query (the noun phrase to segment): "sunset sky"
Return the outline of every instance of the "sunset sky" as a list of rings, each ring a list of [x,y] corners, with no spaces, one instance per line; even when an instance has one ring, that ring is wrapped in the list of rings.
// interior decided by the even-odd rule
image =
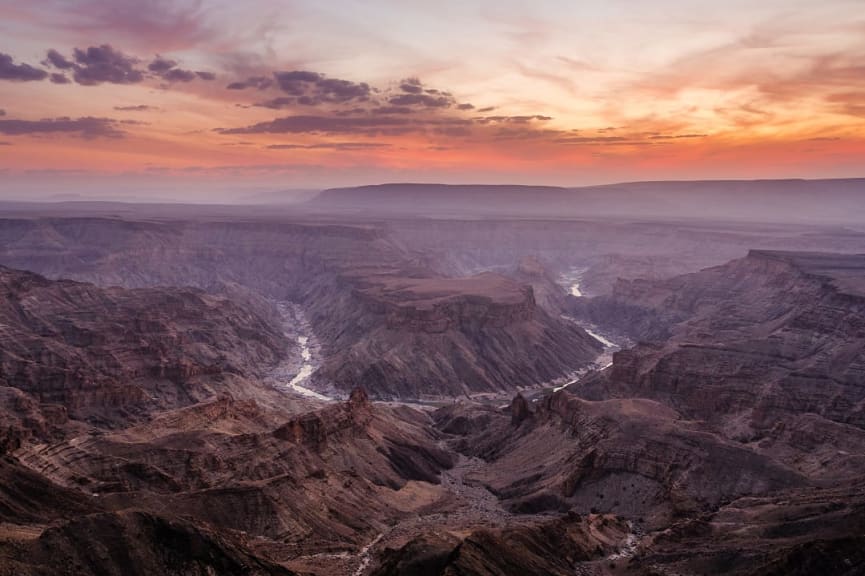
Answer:
[[[449,1],[175,0],[0,0],[0,197],[16,198],[47,194],[129,194],[200,199],[221,190],[252,191],[400,181],[514,183],[577,185],[631,180],[865,176],[865,5],[862,0],[619,0]]]

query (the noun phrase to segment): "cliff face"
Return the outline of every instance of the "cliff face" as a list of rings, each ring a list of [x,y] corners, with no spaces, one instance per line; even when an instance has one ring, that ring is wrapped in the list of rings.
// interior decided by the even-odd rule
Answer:
[[[70,418],[107,424],[116,423],[159,409],[189,404],[214,392],[200,382],[205,375],[211,382],[226,374],[254,376],[279,360],[287,347],[283,337],[267,322],[229,300],[190,289],[107,289],[69,281],[51,281],[31,273],[0,268],[0,399],[21,433],[46,434]]]
[[[512,510],[526,512],[575,510],[580,513],[601,512],[644,519],[646,526],[664,526],[676,517],[714,508],[721,502],[747,495],[764,494],[786,488],[807,485],[807,480],[796,472],[742,446],[702,431],[698,423],[686,420],[669,408],[648,400],[584,401],[562,391],[548,396],[531,410],[518,395],[511,407],[511,415],[473,410],[461,415],[459,408],[441,409],[435,418],[444,431],[450,429],[455,418],[484,419],[483,426],[464,425],[454,447],[482,458],[489,464],[473,477],[506,501]]]
[[[540,309],[527,282],[509,280],[495,273],[453,278],[443,276],[429,256],[405,248],[381,226],[365,225],[304,224],[293,222],[129,222],[92,218],[0,222],[0,239],[8,240],[0,249],[0,261],[27,266],[53,277],[59,276],[130,287],[170,285],[190,285],[237,300],[258,315],[268,315],[261,298],[300,302],[321,344],[325,363],[312,383],[347,391],[361,384],[374,396],[391,397],[437,396],[506,389],[560,377],[591,362],[600,351],[596,342],[576,327]]]
[[[411,398],[512,390],[515,386],[530,385],[550,380],[588,363],[600,353],[601,345],[578,327],[551,316],[536,304],[532,289],[501,276],[487,273],[473,277],[452,279],[442,278],[368,277],[356,292],[360,307],[352,307],[348,302],[343,313],[363,329],[362,333],[344,332],[337,335],[332,344],[333,353],[315,377],[345,388],[361,385],[377,396]]]
[[[427,504],[441,496],[437,487],[440,471],[452,466],[452,455],[437,447],[435,435],[426,429],[427,415],[410,409],[396,410],[370,404],[362,391],[356,391],[348,401],[280,420],[279,414],[255,405],[221,400],[187,409],[212,416],[207,426],[178,431],[157,420],[118,432],[79,436],[67,441],[23,447],[13,454],[25,467],[64,488],[99,495],[90,502],[112,511],[143,510],[193,519],[197,526],[207,522],[230,536],[241,532],[279,542],[279,553],[291,556],[310,555],[335,547],[350,548],[372,538],[379,527],[416,511],[426,502],[413,503],[412,494],[428,492]]]
[[[185,576],[208,576],[214,574],[247,574],[251,576],[293,576],[293,572],[277,564],[256,557],[242,538],[217,533],[211,529],[199,527],[179,519],[171,519],[143,512],[90,514],[61,526],[47,529],[38,538],[15,547],[0,545],[0,550],[4,555],[4,568],[23,576],[42,576],[74,573],[83,574],[102,574],[108,576],[143,576],[153,574],[181,574]]]
[[[373,572],[373,576],[398,576],[408,574],[422,574],[432,576],[492,576],[500,574],[543,574],[553,576],[570,576],[586,561],[599,560],[617,550],[613,544],[625,538],[629,529],[625,521],[611,516],[593,515],[589,516],[569,515],[564,518],[535,522],[525,526],[497,529],[478,530],[463,536],[435,531],[416,537],[398,549],[386,550]]]
[[[623,319],[614,315],[626,303],[665,328],[666,339],[650,329],[649,337],[654,340],[615,355],[612,367],[605,374],[575,391],[586,398],[641,397],[662,401],[688,417],[706,420],[718,433],[794,464],[802,472],[811,476],[860,474],[865,470],[865,352],[865,256],[850,256],[753,251],[748,257],[723,266],[661,282],[644,282],[625,285],[612,297],[592,302],[598,312],[607,309],[614,323]]]

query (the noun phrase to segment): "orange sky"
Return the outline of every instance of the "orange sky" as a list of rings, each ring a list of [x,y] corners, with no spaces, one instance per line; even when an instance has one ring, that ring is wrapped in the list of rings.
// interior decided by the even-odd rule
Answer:
[[[140,196],[204,199],[217,188],[308,188],[389,181],[500,182],[573,185],[630,180],[663,179],[862,176],[865,163],[865,14],[860,0],[729,2],[662,0],[641,2],[473,1],[435,4],[374,0],[327,3],[255,0],[242,5],[220,0],[49,0],[26,3],[1,0],[0,55],[0,196],[17,198],[49,192],[123,194],[126,187]]]

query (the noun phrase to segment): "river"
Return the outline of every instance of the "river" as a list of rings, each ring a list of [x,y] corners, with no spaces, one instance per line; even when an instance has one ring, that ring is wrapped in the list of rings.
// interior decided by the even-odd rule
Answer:
[[[626,339],[607,334],[603,334],[597,326],[564,314],[563,318],[579,326],[589,335],[603,345],[603,350],[590,367],[579,371],[570,376],[567,382],[554,387],[555,392],[578,382],[580,378],[588,372],[595,370],[603,370],[611,366],[613,362],[613,354],[629,344]],[[587,297],[581,284],[586,268],[578,268],[562,275],[561,280],[570,295],[577,297]]]
[[[332,398],[308,388],[303,385],[321,364],[320,348],[307,318],[299,305],[289,302],[277,302],[277,308],[280,316],[283,332],[288,339],[296,342],[300,349],[300,358],[292,354],[271,371],[270,378],[275,384],[289,389],[294,392],[306,397],[324,401],[332,401]]]

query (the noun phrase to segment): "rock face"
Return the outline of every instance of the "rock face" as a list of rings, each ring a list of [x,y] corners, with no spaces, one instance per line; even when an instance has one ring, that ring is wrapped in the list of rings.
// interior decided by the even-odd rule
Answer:
[[[491,418],[488,412],[472,410],[462,415],[446,408],[436,415],[442,429],[453,429],[450,422],[459,417],[486,419],[486,426],[464,426],[464,440],[457,445],[467,453],[484,459],[489,465],[474,477],[506,502],[513,511],[530,512],[575,510],[580,513],[601,512],[619,514],[633,519],[642,518],[650,525],[662,526],[675,517],[713,508],[723,501],[746,495],[760,494],[808,484],[798,473],[742,446],[701,431],[701,427],[660,404],[646,400],[584,401],[560,390],[548,397],[531,413],[521,395],[514,398],[509,417],[501,413]]]
[[[0,399],[14,430],[5,432],[4,444],[21,444],[15,434],[45,435],[65,424],[67,417],[106,424],[122,422],[155,410],[190,404],[213,393],[213,388],[200,383],[204,376],[213,383],[223,376],[236,375],[255,376],[281,358],[287,348],[283,337],[267,322],[229,300],[190,289],[106,289],[70,281],[51,281],[31,273],[0,268]]]
[[[553,576],[570,576],[584,562],[600,558],[615,551],[616,545],[629,532],[626,523],[614,517],[593,515],[584,519],[575,514],[558,519],[548,520],[514,528],[478,530],[462,538],[438,533],[424,534],[412,540],[399,549],[389,549],[383,553],[378,567],[371,572],[373,576],[426,575],[433,576],[493,576],[507,574],[545,574]]]
[[[775,495],[756,498],[744,498],[723,506],[717,511],[699,518],[683,520],[653,537],[629,563],[630,573],[647,576],[661,573],[710,574],[765,576],[828,574],[855,576],[865,572],[865,554],[862,546],[865,541],[865,500],[860,486],[844,484],[830,488],[790,491]]]
[[[0,221],[0,262],[27,267],[46,275],[128,287],[193,286],[249,304],[249,308],[266,317],[262,298],[300,302],[322,345],[325,361],[311,385],[347,392],[361,384],[375,397],[414,398],[506,390],[563,376],[590,363],[600,351],[596,342],[579,328],[538,307],[531,285],[490,273],[460,277],[443,275],[429,257],[406,249],[379,225],[287,222],[131,222],[95,218]]]
[[[563,300],[551,273],[582,270],[613,244],[618,252],[642,239],[634,254],[644,268],[689,244],[703,242],[670,270],[712,260],[745,242],[724,226],[709,232],[652,224],[635,234],[630,223],[399,221],[362,223],[321,219],[314,223],[258,215],[255,220],[102,219],[82,218],[0,220],[0,260],[99,283],[101,287],[0,269],[0,574],[357,574],[630,574],[862,574],[863,494],[863,257],[758,251],[730,264],[675,278],[618,282],[612,296]],[[269,365],[291,366],[287,326],[272,327],[274,300],[291,301],[315,329],[316,379],[349,395],[347,401],[305,399],[270,386]],[[589,374],[562,390],[513,389],[564,374],[593,358],[600,345],[558,314],[567,305],[611,333],[626,332],[641,344],[617,354],[612,368]],[[481,391],[506,392],[422,403],[372,402],[376,398],[463,395]],[[849,248],[861,235],[821,237]]]
[[[615,355],[612,368],[575,391],[586,398],[639,397],[660,401],[687,417],[706,421],[714,432],[784,461],[812,478],[856,476],[865,472],[865,295],[865,256],[753,251],[745,258],[723,266],[661,282],[622,283],[612,297],[598,299],[590,304],[597,312],[605,310],[620,329],[636,309],[648,321],[630,328],[649,341]],[[629,312],[619,316],[625,306]]]
[[[209,425],[182,431],[173,430],[160,420],[115,432],[80,436],[63,442],[25,446],[12,455],[24,466],[67,490],[80,489],[98,495],[100,504],[112,510],[166,510],[231,530],[279,540],[291,548],[303,542],[304,552],[311,555],[322,546],[354,546],[386,519],[397,518],[411,510],[411,505],[392,503],[402,498],[400,491],[413,481],[437,485],[440,471],[452,466],[452,456],[436,446],[434,435],[423,429],[427,416],[414,410],[402,411],[373,406],[358,392],[347,403],[333,404],[316,411],[295,416],[271,428],[267,421],[279,417],[259,406],[234,402],[223,408],[224,399],[187,409],[212,415]],[[249,423],[240,421],[246,411]],[[180,419],[191,421],[188,413]]]
[[[14,548],[0,544],[0,552],[7,556],[3,563],[5,569],[19,575],[103,574],[109,576],[164,574],[191,576],[208,576],[214,574],[247,574],[251,576],[290,576],[294,573],[274,563],[255,557],[240,539],[235,539],[177,520],[172,520],[142,512],[124,512],[113,514],[95,514],[86,516],[59,527],[47,529],[36,539]]]
[[[531,287],[519,284],[502,276],[488,273],[466,278],[412,278],[381,276],[364,278],[362,287],[356,291],[360,306],[345,313],[366,329],[362,335],[344,331],[333,340],[334,354],[328,358],[316,378],[336,383],[341,387],[361,385],[380,398],[412,398],[510,390],[517,386],[548,381],[589,362],[602,351],[601,345],[578,327],[554,318],[536,305]]]

